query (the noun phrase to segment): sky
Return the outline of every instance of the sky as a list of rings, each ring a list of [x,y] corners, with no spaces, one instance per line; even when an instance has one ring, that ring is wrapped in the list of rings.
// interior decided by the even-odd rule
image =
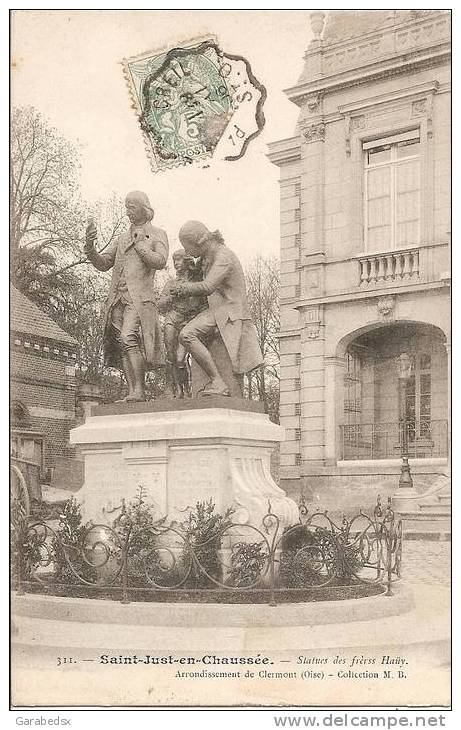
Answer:
[[[257,255],[277,255],[279,250],[279,171],[266,157],[268,143],[292,136],[299,111],[284,95],[283,90],[295,84],[302,70],[304,53],[310,40],[309,11],[71,11],[65,10],[43,11],[14,11],[12,22],[12,105],[33,105],[64,136],[78,147],[82,158],[81,183],[83,196],[90,202],[108,198],[114,192],[122,197],[133,188],[148,193],[156,212],[154,223],[166,229],[172,249],[178,245],[177,232],[186,219],[200,219],[211,229],[220,228],[229,246],[247,263]],[[190,39],[208,35],[215,35],[224,52],[240,54],[247,58],[256,77],[266,86],[268,97],[264,107],[266,125],[261,135],[251,142],[244,158],[234,162],[218,162],[208,169],[189,167],[153,173],[147,159],[141,134],[122,71],[121,59],[166,46],[174,47]]]

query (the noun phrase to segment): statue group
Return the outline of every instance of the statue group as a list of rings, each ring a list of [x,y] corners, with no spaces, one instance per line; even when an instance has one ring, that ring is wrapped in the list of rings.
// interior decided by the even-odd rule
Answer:
[[[219,231],[211,231],[200,221],[188,221],[179,230],[179,240],[183,248],[174,252],[172,257],[176,276],[166,282],[157,304],[154,284],[156,271],[166,268],[169,255],[168,239],[165,231],[152,225],[154,211],[145,192],[133,191],[126,196],[125,207],[131,226],[100,253],[95,248],[97,234],[94,222],[89,223],[86,230],[85,253],[92,264],[100,271],[113,270],[109,292],[105,308],[104,353],[106,366],[123,368],[128,390],[125,401],[145,401],[145,370],[166,365],[167,395],[183,397],[192,394],[191,359],[202,369],[208,380],[199,393],[204,396],[214,395],[229,396],[231,391],[225,375],[220,369],[220,364],[209,350],[214,339],[221,338],[237,382],[242,383],[244,375],[260,365],[263,361],[255,327],[251,318],[242,266],[236,254],[227,247]],[[164,316],[163,329],[158,313]]]

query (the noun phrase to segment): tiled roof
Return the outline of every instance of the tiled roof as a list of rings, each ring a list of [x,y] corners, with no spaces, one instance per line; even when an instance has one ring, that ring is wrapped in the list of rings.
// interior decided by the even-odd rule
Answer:
[[[37,306],[14,287],[11,285],[10,294],[10,327],[11,331],[32,335],[70,344],[77,345],[77,341],[70,335],[63,331],[50,317],[40,310]]]

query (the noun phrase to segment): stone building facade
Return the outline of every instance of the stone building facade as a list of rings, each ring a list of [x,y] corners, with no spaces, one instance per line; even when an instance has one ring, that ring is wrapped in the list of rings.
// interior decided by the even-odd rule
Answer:
[[[281,422],[287,430],[287,441],[282,445],[280,471],[282,485],[289,491],[303,491],[326,507],[366,502],[372,484],[379,485],[382,493],[395,491],[400,464],[401,433],[405,423],[412,469],[418,489],[424,489],[447,464],[449,438],[450,330],[450,14],[445,11],[333,11],[310,14],[313,38],[306,53],[304,69],[297,84],[285,92],[300,111],[294,136],[269,145],[269,159],[280,168],[281,244]],[[398,377],[398,358],[404,353],[410,357],[411,374],[407,380]]]
[[[40,464],[43,478],[59,464],[73,456],[74,450],[69,447],[69,430],[76,425],[76,394],[75,367],[77,352],[77,342],[13,286],[10,303],[11,308],[10,331],[11,410],[12,448],[13,454]]]

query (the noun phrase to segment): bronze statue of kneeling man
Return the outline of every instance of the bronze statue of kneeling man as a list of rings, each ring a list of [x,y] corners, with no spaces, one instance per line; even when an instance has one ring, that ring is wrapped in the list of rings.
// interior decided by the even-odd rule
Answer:
[[[135,191],[128,194],[125,201],[126,211],[131,224],[129,229],[116,238],[102,253],[97,252],[94,247],[97,235],[94,223],[90,222],[86,231],[85,252],[92,264],[100,271],[106,271],[113,267],[111,283],[105,309],[104,353],[106,365],[110,367],[122,367],[127,381],[128,391],[125,401],[145,401],[145,369],[165,364],[162,332],[155,302],[154,280],[156,271],[165,268],[168,256],[168,240],[165,231],[150,224],[154,214],[146,193]]]
[[[173,283],[170,290],[173,295],[179,297],[187,297],[193,295],[206,295],[208,302],[208,308],[199,313],[182,328],[179,334],[179,341],[209,377],[209,381],[201,392],[201,395],[231,395],[228,386],[222,377],[204,341],[219,332],[229,356],[234,374],[241,382],[244,374],[261,365],[263,361],[255,327],[251,319],[243,270],[237,255],[227,247],[219,231],[210,232],[204,224],[198,221],[189,221],[180,228],[179,239],[188,256],[201,257],[203,280],[196,282],[185,281]]]

